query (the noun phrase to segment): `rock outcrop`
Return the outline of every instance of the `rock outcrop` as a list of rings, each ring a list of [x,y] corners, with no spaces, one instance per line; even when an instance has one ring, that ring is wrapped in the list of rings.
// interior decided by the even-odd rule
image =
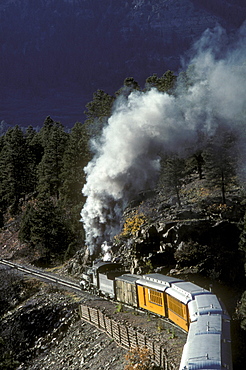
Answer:
[[[147,216],[146,221],[137,232],[130,234],[126,237],[119,235],[115,240],[113,248],[113,259],[122,263],[133,273],[145,273],[153,271],[178,273],[187,270],[201,273],[212,278],[230,281],[240,280],[244,273],[241,253],[238,248],[240,233],[239,222],[244,214],[244,206],[240,204],[239,198],[228,199],[227,205],[222,205],[218,202],[218,198],[206,198],[201,205],[189,203],[185,204],[181,207],[171,205],[160,200],[158,193],[154,198],[142,202],[141,206],[126,210],[125,219],[144,209]],[[151,211],[158,205],[155,212]]]

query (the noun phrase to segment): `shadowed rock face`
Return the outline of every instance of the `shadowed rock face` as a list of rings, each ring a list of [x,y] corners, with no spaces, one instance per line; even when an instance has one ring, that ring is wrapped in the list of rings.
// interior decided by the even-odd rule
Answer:
[[[180,68],[180,58],[201,35],[208,28],[213,28],[218,24],[229,31],[238,28],[244,20],[245,6],[244,1],[220,0],[208,2],[204,0],[196,1],[187,0],[183,1],[161,0],[152,1],[144,0],[126,1],[118,3],[111,0],[85,0],[57,1],[40,0],[34,1],[6,0],[1,2],[0,9],[1,34],[0,47],[1,52],[0,65],[0,81],[4,95],[4,106],[0,112],[0,120],[10,121],[19,118],[9,113],[14,106],[18,108],[20,121],[26,119],[26,125],[33,124],[32,110],[38,110],[42,120],[49,114],[60,117],[64,116],[65,123],[69,118],[61,110],[65,103],[73,111],[72,120],[80,117],[74,113],[80,109],[83,113],[83,104],[90,100],[93,92],[99,87],[113,94],[122,84],[125,77],[132,76],[142,85],[146,78],[154,73],[161,75],[168,69],[176,71]],[[81,105],[75,102],[75,95],[79,93]],[[26,100],[26,105],[20,104],[20,95]],[[49,105],[46,98],[48,94],[53,103]],[[66,90],[66,99],[63,98]],[[21,90],[18,95],[17,90]]]
[[[243,207],[236,205],[237,211],[233,210],[230,214],[213,214],[208,212],[204,209],[191,209],[185,206],[181,209],[173,207],[166,207],[166,212],[158,215],[155,219],[150,220],[141,226],[141,228],[136,234],[125,240],[119,238],[113,247],[114,257],[117,261],[121,262],[128,266],[132,273],[138,273],[140,274],[155,271],[166,273],[175,267],[175,273],[188,271],[202,274],[213,279],[221,279],[225,281],[240,281],[244,275],[242,256],[238,248],[240,235],[240,231],[239,222],[243,215]],[[130,217],[131,211],[128,210],[126,217]],[[153,203],[160,204],[156,199]],[[148,205],[151,209],[151,200]]]

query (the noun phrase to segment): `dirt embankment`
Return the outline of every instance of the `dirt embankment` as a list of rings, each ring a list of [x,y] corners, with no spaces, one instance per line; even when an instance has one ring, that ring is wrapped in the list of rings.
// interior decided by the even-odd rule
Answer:
[[[71,370],[80,369],[103,370],[111,369],[118,370],[123,370],[126,350],[117,345],[108,335],[88,323],[81,320],[78,311],[78,305],[82,303],[98,309],[120,323],[139,331],[156,340],[167,344],[167,349],[171,347],[178,367],[186,335],[176,328],[152,315],[136,312],[130,308],[120,306],[115,303],[87,294],[78,295],[68,291],[60,289],[53,285],[48,285],[31,278],[24,278],[10,271],[0,270],[1,280],[5,279],[1,289],[1,306],[5,309],[1,311],[2,318],[0,326],[1,350],[0,364],[3,364],[5,369],[20,369],[31,370],[48,369],[56,370],[67,369]]]

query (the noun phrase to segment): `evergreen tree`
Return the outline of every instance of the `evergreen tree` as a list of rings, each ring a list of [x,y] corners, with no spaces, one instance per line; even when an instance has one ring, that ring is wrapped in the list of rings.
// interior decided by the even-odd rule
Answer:
[[[4,225],[4,217],[3,210],[1,208],[1,202],[0,204],[0,227],[1,229]]]
[[[246,263],[246,214],[245,213],[243,221],[241,225],[242,230],[241,231],[240,237],[239,248],[243,253],[244,255],[244,259]],[[246,273],[246,264],[245,265],[245,275]]]
[[[172,155],[162,159],[160,180],[159,182],[161,187],[163,187],[163,188],[166,193],[170,192],[175,194],[177,198],[177,202],[179,206],[181,205],[180,196],[180,191],[182,184],[182,180],[184,176],[185,172],[185,160],[182,158],[180,158],[176,155]]]
[[[205,150],[204,151],[203,156],[205,163],[206,178],[208,186],[211,188],[218,188],[221,190],[221,194],[222,204],[226,204],[226,191],[231,185],[235,183],[237,164],[236,138],[236,136],[231,132],[223,129],[221,126],[210,140]]]
[[[138,82],[132,77],[127,77],[124,81],[124,85],[132,90],[140,90],[140,88]]]
[[[200,151],[200,150],[196,152],[186,160],[186,172],[187,174],[191,174],[195,171],[197,172],[200,180],[204,179],[203,178],[203,171],[204,161],[202,151]]]
[[[33,128],[32,126],[29,126],[26,131],[24,137],[25,137],[26,145],[27,170],[28,181],[27,184],[27,190],[26,188],[27,193],[30,193],[36,190],[37,182],[38,181],[37,176],[37,166],[40,160],[41,160],[40,155],[41,147],[36,142],[36,137],[37,133],[36,132]]]
[[[83,186],[85,182],[85,175],[83,169],[86,166],[90,159],[90,154],[88,145],[89,139],[87,129],[87,125],[77,122],[72,129],[69,136],[65,150],[63,160],[63,167],[61,175],[62,184],[61,189],[61,200],[67,205],[71,206],[78,205],[82,206],[83,201],[82,190]]]
[[[86,115],[88,120],[91,122],[96,119],[102,120],[105,118],[109,117],[111,114],[113,103],[115,98],[106,93],[102,90],[98,89],[93,95],[93,100],[85,105],[87,110],[84,112]]]
[[[29,150],[29,154],[36,166],[39,164],[42,158],[43,154],[43,146],[40,141],[39,137],[39,133],[37,133],[35,129],[31,126],[29,126],[26,131],[25,134],[26,141],[27,147],[28,152]]]
[[[246,292],[245,290],[241,297],[238,309],[238,315],[240,319],[240,324],[242,329],[246,330]]]
[[[0,136],[0,153],[1,153],[4,143],[4,136]]]
[[[62,183],[61,177],[61,173],[63,166],[63,156],[68,138],[68,134],[65,133],[62,125],[53,121],[45,122],[43,129],[40,132],[41,144],[42,142],[44,153],[42,159],[38,166],[38,186],[39,196],[47,198],[48,197],[56,197],[56,199],[59,199],[59,193],[60,187]]]
[[[112,112],[112,109],[115,98],[106,93],[102,90],[98,89],[93,95],[93,100],[86,104],[86,111],[84,112],[87,118],[85,122],[88,126],[88,130],[89,134],[93,137],[98,136],[101,132]]]
[[[154,87],[155,88],[161,92],[172,92],[173,87],[174,88],[177,78],[172,71],[168,70],[159,78],[156,74],[154,74],[146,79],[146,88],[149,89]]]
[[[52,253],[60,254],[62,257],[72,240],[72,235],[68,226],[65,213],[59,206],[54,204],[51,200],[45,199],[46,200],[34,201],[28,205],[22,219],[19,235],[19,239],[23,242],[29,243],[31,247],[37,246],[41,250],[45,251],[46,257],[48,262]]]
[[[204,161],[203,156],[201,151],[197,152],[193,155],[193,156],[196,162],[196,166],[198,174],[199,174],[199,179],[202,180],[203,176],[203,169]]]
[[[47,144],[47,143],[49,140],[50,135],[54,127],[59,127],[62,129],[63,129],[63,125],[60,123],[55,121],[49,116],[47,116],[39,133],[38,134],[38,140],[44,149]]]
[[[123,87],[120,88],[115,94],[117,97],[121,95],[125,96],[127,98],[132,92],[137,90],[138,92],[140,89],[140,87],[137,81],[132,77],[128,77],[124,80],[124,84]]]
[[[8,206],[12,206],[12,212],[15,213],[18,208],[20,198],[25,198],[26,193],[29,191],[29,181],[31,175],[27,156],[26,143],[23,133],[19,126],[16,126],[8,130],[4,137],[0,160],[0,196],[2,209],[6,209]]]
[[[3,196],[3,189],[2,184],[4,176],[3,177],[2,168],[3,164],[4,166],[3,155],[3,151],[2,151],[4,144],[4,136],[0,136],[0,221],[1,219],[0,223],[1,227],[0,225],[1,228],[3,224],[3,214],[5,209],[4,205]]]
[[[67,257],[77,249],[81,247],[81,243],[84,239],[84,231],[80,219],[81,218],[80,213],[85,200],[82,191],[85,181],[85,174],[83,170],[89,161],[90,160],[89,141],[87,129],[87,125],[77,122],[72,129],[70,133],[63,160],[63,170],[61,175],[62,181],[62,185],[60,193],[61,194],[60,199],[64,208],[66,211],[70,229],[74,236],[73,245],[70,245],[66,255]]]

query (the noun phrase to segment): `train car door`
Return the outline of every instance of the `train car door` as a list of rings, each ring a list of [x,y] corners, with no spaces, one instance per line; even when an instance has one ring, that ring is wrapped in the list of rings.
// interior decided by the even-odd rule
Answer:
[[[166,294],[167,309],[168,313],[168,318],[182,328],[187,331],[189,330],[189,318],[188,307],[186,303],[181,301],[178,299],[168,294]]]
[[[137,285],[138,299],[139,303],[139,307],[152,312],[158,314],[162,316],[165,316],[164,298],[164,294],[163,291],[159,291],[158,289],[151,288],[147,286]]]

